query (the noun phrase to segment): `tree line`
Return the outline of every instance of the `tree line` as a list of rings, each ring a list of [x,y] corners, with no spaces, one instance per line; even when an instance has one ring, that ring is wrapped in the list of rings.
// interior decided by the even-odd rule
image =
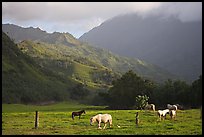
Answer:
[[[198,79],[192,82],[192,84],[188,84],[184,81],[178,80],[174,81],[170,79],[161,84],[156,83],[152,81],[144,79],[143,78],[139,76],[131,70],[127,72],[126,72],[122,77],[112,82],[113,86],[107,91],[109,92],[99,92],[97,98],[100,103],[100,105],[107,105],[112,109],[130,109],[135,107],[136,103],[136,97],[140,95],[141,96],[145,96],[149,97],[148,103],[154,103],[157,107],[157,109],[166,107],[167,104],[179,104],[185,108],[196,108],[201,106],[202,104],[202,75],[200,75]]]

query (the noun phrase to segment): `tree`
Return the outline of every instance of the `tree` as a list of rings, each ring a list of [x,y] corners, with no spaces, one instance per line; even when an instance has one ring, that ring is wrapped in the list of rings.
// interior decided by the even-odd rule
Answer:
[[[148,101],[149,97],[145,95],[144,96],[138,95],[136,98],[136,108],[139,109],[144,109],[144,108],[148,103]]]
[[[183,104],[188,104],[189,100],[188,98],[188,94],[190,89],[190,85],[189,85],[184,81],[183,81],[178,80],[173,83],[175,93],[174,98],[174,103]]]
[[[89,90],[85,88],[83,84],[80,83],[78,84],[74,87],[73,87],[71,92],[70,93],[70,98],[77,100],[83,99],[85,97],[89,95]]]
[[[191,104],[193,107],[198,107],[202,105],[202,74],[201,76],[200,74],[199,79],[195,80],[192,84],[191,89],[189,96]]]
[[[112,108],[124,109],[132,107],[135,105],[135,97],[139,95],[145,95],[147,90],[146,89],[145,80],[144,80],[136,74],[131,70],[127,72],[126,72],[121,78],[116,80],[117,81],[113,81],[113,87],[110,88],[108,92],[109,98],[109,106]]]

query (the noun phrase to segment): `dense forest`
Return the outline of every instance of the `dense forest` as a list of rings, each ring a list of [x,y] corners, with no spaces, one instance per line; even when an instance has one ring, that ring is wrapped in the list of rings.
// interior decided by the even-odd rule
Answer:
[[[196,80],[191,84],[187,84],[185,81],[177,80],[174,81],[170,79],[161,84],[156,83],[152,81],[144,79],[138,76],[137,74],[130,70],[126,73],[119,79],[116,79],[118,80],[112,82],[114,86],[110,88],[107,93],[99,93],[98,96],[98,100],[100,97],[100,103],[103,103],[113,109],[130,109],[135,107],[136,101],[136,97],[139,95],[145,95],[150,98],[149,99],[148,103],[153,103],[156,105],[156,109],[161,108],[165,108],[168,103],[171,104],[179,104],[181,105],[183,109],[200,107],[202,104],[202,76],[201,74],[197,80]]]

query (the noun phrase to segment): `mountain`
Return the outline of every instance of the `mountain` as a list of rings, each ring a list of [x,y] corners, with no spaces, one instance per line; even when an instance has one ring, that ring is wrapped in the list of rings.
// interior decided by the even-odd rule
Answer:
[[[2,24],[2,31],[4,32],[11,38],[16,42],[20,42],[24,40],[40,41],[49,43],[50,44],[62,44],[71,46],[75,45],[79,45],[81,43],[76,39],[70,34],[68,33],[61,33],[57,32],[51,33],[47,33],[47,32],[42,30],[39,28],[32,28],[34,27],[25,28],[12,24]]]
[[[76,83],[69,79],[60,76],[60,75],[38,65],[31,57],[24,54],[17,46],[6,34],[2,32],[2,103],[34,103],[39,102],[54,101],[69,100],[69,93],[67,89],[73,87]]]
[[[97,62],[88,58],[88,57],[84,55],[84,53],[88,54],[92,54],[90,50],[83,46],[77,47],[78,46],[75,47],[63,45],[50,44],[43,42],[37,42],[25,40],[17,44],[19,48],[23,53],[24,53],[28,55],[34,59],[40,66],[60,75],[64,77],[66,77],[80,83],[82,83],[90,88],[106,88],[111,85],[112,80],[117,77],[119,77],[119,75],[114,72],[112,72],[109,68],[105,67]]]
[[[68,41],[66,43],[73,43],[69,45],[62,42],[58,43],[51,44],[49,40],[46,42],[43,36],[43,41],[39,39],[32,41],[22,41],[17,45],[23,52],[32,57],[41,65],[64,76],[67,76],[76,81],[90,85],[93,87],[102,87],[107,84],[110,85],[112,80],[117,77],[131,69],[139,75],[145,78],[153,80],[158,82],[162,82],[168,79],[177,79],[178,77],[169,73],[169,72],[164,70],[159,67],[138,59],[129,58],[116,55],[104,49],[89,46],[89,44],[80,42],[74,39],[75,43]],[[15,32],[11,30],[8,32],[12,37]],[[58,37],[64,36],[64,33],[58,33]],[[23,38],[24,34],[22,32],[21,34],[22,39],[27,39],[26,36]],[[2,25],[3,30],[5,31],[4,26],[6,25]],[[17,37],[13,37],[13,39],[18,39]],[[30,34],[31,37],[34,34]],[[21,28],[20,26],[16,28]],[[52,35],[46,34],[48,36]],[[47,37],[48,39],[52,38]],[[5,26],[9,26],[8,24]],[[27,34],[25,31],[25,35]],[[27,30],[26,28],[23,29]]]
[[[202,21],[186,22],[182,22],[174,17],[164,18],[158,15],[143,17],[136,14],[128,14],[115,17],[106,21],[99,26],[94,28],[88,32],[82,35],[79,39],[81,41],[90,43],[94,46],[104,48],[109,50],[120,55],[137,58],[147,61],[169,71],[169,72],[184,78],[187,81],[191,81],[196,80],[198,76],[202,74]]]
[[[42,42],[36,42],[28,40],[24,40],[17,44],[16,44],[2,31],[2,103],[24,103],[45,104],[51,102],[63,101],[72,100],[73,92],[80,90],[81,94],[76,93],[76,95],[80,97],[81,95],[85,96],[78,102],[83,103],[90,103],[92,99],[97,92],[96,91],[107,89],[110,86],[111,82],[117,75],[108,69],[98,64],[85,59],[81,59],[80,56],[74,58],[69,52],[76,52],[75,50],[67,51],[69,50],[68,46],[64,45],[60,45],[50,44]],[[81,86],[82,82],[85,86]],[[85,93],[86,96],[82,95]],[[70,48],[75,48],[71,46]]]

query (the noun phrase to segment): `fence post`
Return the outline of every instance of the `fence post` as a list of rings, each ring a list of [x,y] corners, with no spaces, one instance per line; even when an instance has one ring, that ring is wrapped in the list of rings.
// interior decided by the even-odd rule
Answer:
[[[136,114],[136,122],[135,120],[136,124],[136,127],[138,127],[139,123],[139,115],[137,111]]]
[[[38,111],[36,111],[35,118],[35,129],[37,129],[39,124],[39,118]]]

